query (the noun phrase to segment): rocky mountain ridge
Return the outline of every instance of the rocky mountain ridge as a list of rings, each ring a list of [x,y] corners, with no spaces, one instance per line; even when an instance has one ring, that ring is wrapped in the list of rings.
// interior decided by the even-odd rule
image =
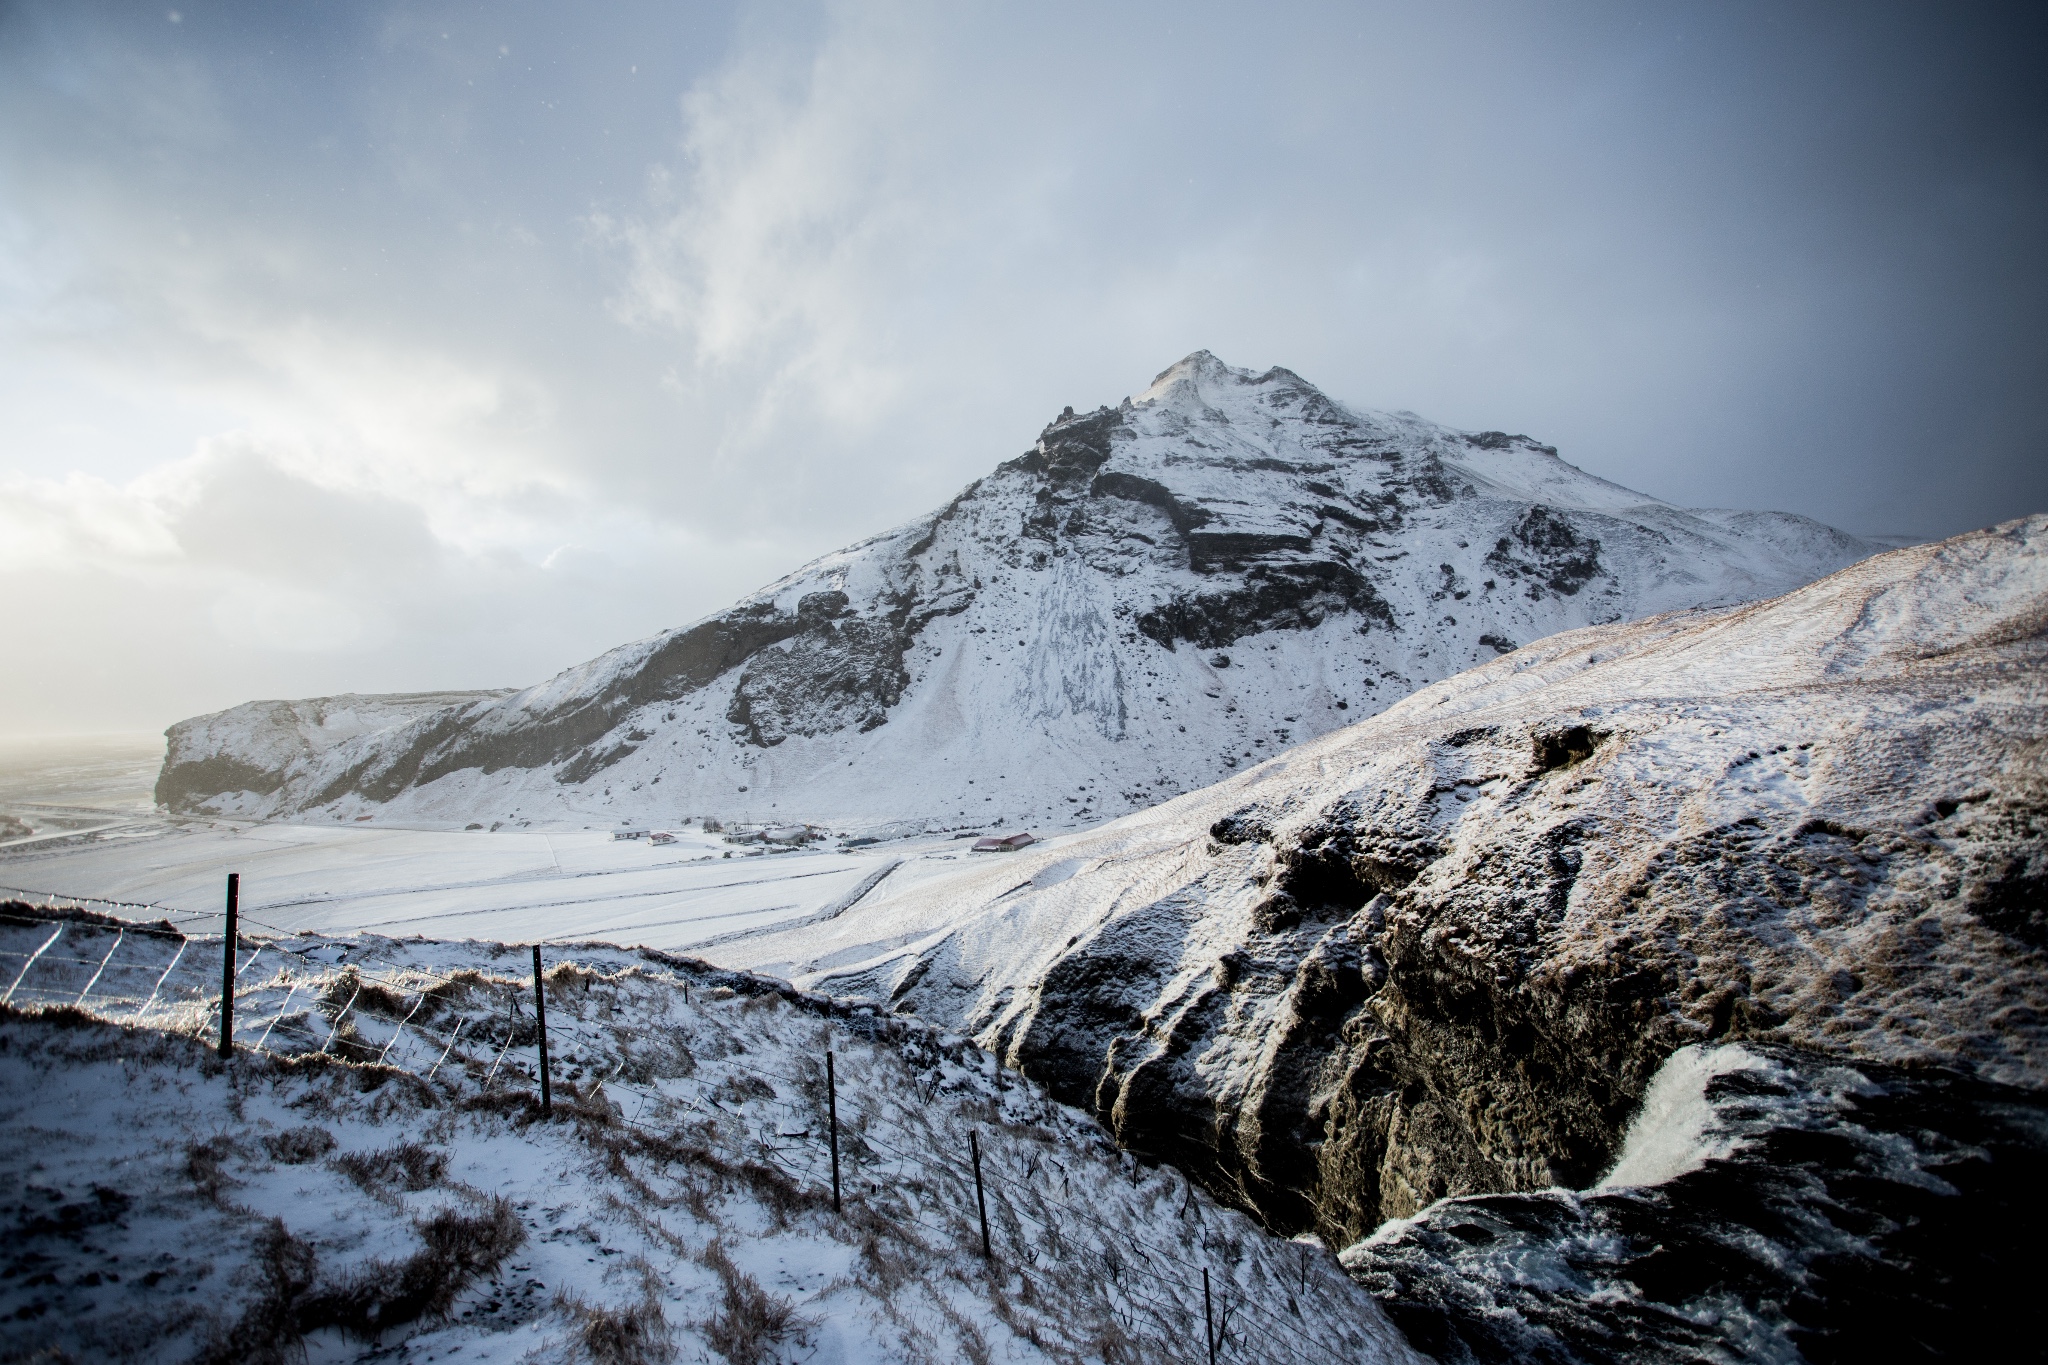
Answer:
[[[722,959],[957,1027],[1109,1124],[1126,1146],[1176,1163],[1281,1230],[1312,1229],[1340,1246],[1448,1196],[1591,1186],[1612,1163],[1652,1076],[1680,1048],[1744,1042],[2048,1093],[2048,516],[1886,554],[1771,601],[1562,633],[1418,692],[1377,717],[1308,743],[1214,787],[1019,856],[872,896],[832,920],[720,946]]]
[[[389,813],[416,820],[678,819],[684,813],[859,823],[910,820],[946,827],[1084,823],[1155,803],[1390,704],[1414,688],[1558,630],[1779,593],[1879,548],[1787,514],[1683,510],[1582,473],[1530,437],[1453,431],[1410,415],[1351,411],[1283,368],[1254,375],[1199,351],[1167,370],[1136,400],[1055,419],[1031,449],[970,486],[938,513],[816,561],[724,613],[612,651],[528,690],[435,710],[317,751],[290,752],[238,735],[235,711],[174,726],[162,791],[174,808],[249,816],[352,819]]]

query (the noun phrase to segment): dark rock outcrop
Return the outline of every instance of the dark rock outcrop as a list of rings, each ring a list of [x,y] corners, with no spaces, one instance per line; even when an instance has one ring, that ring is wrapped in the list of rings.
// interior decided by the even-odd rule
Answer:
[[[1241,585],[1233,590],[1177,597],[1136,618],[1139,631],[1171,650],[1179,640],[1207,649],[1226,646],[1249,634],[1276,629],[1313,629],[1338,612],[1358,615],[1361,631],[1375,625],[1392,630],[1395,624],[1391,609],[1366,577],[1348,565],[1324,561],[1303,564],[1257,565],[1245,572]]]
[[[1702,1360],[1977,1360],[2010,1355],[2009,1342],[2030,1332],[2032,1239],[2048,1209],[2048,1095],[1938,1068],[1889,1066],[1806,1049],[1741,1044],[1689,1049],[1658,1077],[1682,1110],[1631,1130],[1631,1147],[1692,1160],[1658,1163],[1586,1192],[1558,1189],[1446,1199],[1406,1226],[1348,1249],[1343,1259],[1420,1348],[1439,1360],[1491,1365],[1683,1365]]]
[[[906,636],[893,622],[855,619],[840,623],[822,620],[780,648],[763,649],[750,658],[740,676],[726,716],[757,745],[770,748],[792,735],[813,735],[849,728],[867,731],[886,723],[888,708],[896,704],[909,680],[903,663]]]
[[[1571,596],[1604,571],[1599,559],[1600,542],[1595,538],[1583,537],[1550,507],[1539,505],[1530,509],[1517,523],[1509,535],[1500,537],[1486,559],[1486,564],[1510,580],[1527,580],[1531,591],[1545,589]]]
[[[1224,784],[987,873],[866,900],[813,945],[802,930],[760,936],[737,960],[791,962],[801,984],[882,997],[879,981],[916,978],[894,1005],[974,1031],[1014,1065],[1103,1116],[1127,1145],[1178,1164],[1275,1225],[1345,1243],[1447,1196],[1591,1185],[1614,1160],[1651,1077],[1681,1047],[1745,1041],[1890,1066],[1931,1066],[2048,1094],[2048,963],[2040,928],[2048,828],[2048,517],[1880,557],[1770,603],[1576,632],[1525,648]]]

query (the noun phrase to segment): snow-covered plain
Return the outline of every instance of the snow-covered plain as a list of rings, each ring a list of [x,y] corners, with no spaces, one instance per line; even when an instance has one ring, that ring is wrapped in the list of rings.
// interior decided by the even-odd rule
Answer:
[[[586,946],[550,953],[547,1008],[556,1116],[539,1118],[526,953],[494,944],[308,935],[245,943],[239,956],[237,1056],[225,1065],[208,1048],[222,943],[128,922],[42,919],[18,906],[0,915],[0,954],[13,1002],[0,1013],[0,1202],[13,1212],[0,1283],[9,1359],[165,1360],[638,1361],[1201,1361],[1207,1288],[1224,1359],[1402,1361],[1416,1359],[1376,1305],[1322,1249],[1273,1239],[1177,1177],[1122,1156],[1087,1117],[1061,1107],[960,1039],[661,955]],[[828,1124],[836,1102],[844,1210],[834,1212]],[[985,1260],[973,1169],[978,1142],[991,1255]]]
[[[690,827],[673,831],[675,843],[615,839],[604,830],[453,831],[140,819],[89,838],[0,851],[0,895],[123,903],[130,912],[219,916],[228,872],[240,874],[244,919],[283,931],[422,933],[526,942],[594,939],[667,950],[694,948],[732,935],[828,915],[856,895],[911,886],[971,862],[966,842],[945,838],[903,839],[847,850],[835,846],[765,852]]]

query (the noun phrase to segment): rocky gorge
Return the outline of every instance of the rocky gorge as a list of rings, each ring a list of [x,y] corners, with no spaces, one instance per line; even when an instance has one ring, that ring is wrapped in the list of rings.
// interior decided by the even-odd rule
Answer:
[[[1292,750],[1226,782],[1001,865],[872,897],[831,921],[726,947],[732,959],[954,1025],[1106,1122],[1126,1146],[1178,1165],[1280,1231],[1308,1230],[1339,1246],[1421,1235],[1461,1198],[1593,1190],[1623,1155],[1648,1093],[1673,1060],[1760,1048],[1811,1079],[1830,1067],[1858,1069],[1865,1098],[1892,1083],[2024,1115],[2048,1088],[2048,684],[2048,518],[1882,555],[1774,600],[1562,633],[1420,691],[1378,716]],[[2040,1152],[2042,1123],[2026,1121],[2006,1149]]]

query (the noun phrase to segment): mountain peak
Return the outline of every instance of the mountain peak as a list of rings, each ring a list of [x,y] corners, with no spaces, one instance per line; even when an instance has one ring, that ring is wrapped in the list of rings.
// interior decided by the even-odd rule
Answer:
[[[1714,519],[1669,506],[1571,469],[1525,438],[1345,408],[1287,369],[1241,370],[1201,349],[1161,373],[1138,402],[1059,414],[1035,443],[933,514],[810,564],[717,616],[617,650],[512,697],[432,712],[318,751],[264,742],[251,718],[232,713],[175,727],[166,770],[184,808],[353,820],[385,808],[432,820],[604,818],[669,819],[688,813],[865,822],[905,819],[958,828],[1083,823],[1155,802],[1392,704],[1415,688],[1559,630],[1780,593],[1875,549],[1798,518]]]
[[[1142,403],[1169,400],[1178,393],[1187,392],[1199,396],[1203,390],[1229,386],[1243,386],[1255,381],[1251,371],[1231,367],[1205,348],[1193,352],[1158,374],[1136,401]]]

